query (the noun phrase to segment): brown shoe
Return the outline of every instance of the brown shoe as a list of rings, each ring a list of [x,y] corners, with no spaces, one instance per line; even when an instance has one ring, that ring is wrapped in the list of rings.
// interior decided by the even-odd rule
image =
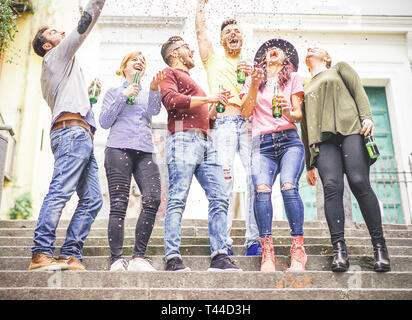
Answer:
[[[68,270],[75,271],[85,271],[86,269],[84,265],[77,259],[73,256],[60,256],[57,261],[65,264],[68,266]]]
[[[36,253],[32,258],[29,268],[29,270],[42,271],[50,271],[63,270],[68,269],[68,265],[64,263],[59,262],[53,257],[49,255],[41,253]]]

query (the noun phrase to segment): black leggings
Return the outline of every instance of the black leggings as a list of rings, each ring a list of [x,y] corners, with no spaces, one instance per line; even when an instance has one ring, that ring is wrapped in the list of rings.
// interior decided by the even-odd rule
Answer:
[[[333,136],[326,141],[319,144],[319,155],[316,161],[316,165],[323,185],[324,193],[324,207],[326,218],[330,231],[332,244],[344,240],[344,211],[343,204],[344,182],[344,173],[346,174],[350,188],[358,203],[362,214],[370,234],[371,238],[373,244],[379,243],[384,244],[385,242],[383,235],[382,223],[379,204],[376,196],[370,185],[369,174],[369,159],[366,148],[364,144],[363,136],[359,134],[344,136],[339,134]]]
[[[113,263],[122,256],[122,252],[124,236],[124,221],[128,205],[131,179],[133,175],[142,195],[142,209],[137,222],[135,232],[135,244],[133,252],[133,258],[145,256],[146,249],[154,226],[157,211],[161,201],[161,194],[160,175],[158,167],[154,160],[154,154],[128,149],[119,149],[107,147],[105,151],[105,166],[109,189],[110,201],[110,212],[108,228],[108,232],[109,244],[111,252],[111,262]]]

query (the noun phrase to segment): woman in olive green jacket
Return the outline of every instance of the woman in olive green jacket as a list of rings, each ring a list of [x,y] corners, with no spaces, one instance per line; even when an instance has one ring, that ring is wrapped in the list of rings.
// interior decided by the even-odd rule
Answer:
[[[390,261],[384,238],[379,204],[376,196],[370,185],[369,174],[369,167],[376,159],[371,160],[364,144],[364,137],[374,134],[374,125],[368,98],[357,73],[346,62],[340,62],[331,67],[331,58],[325,50],[318,48],[309,48],[305,60],[312,78],[305,88],[305,98],[304,115],[301,126],[302,130],[302,140],[305,145],[307,177],[308,183],[313,186],[317,179],[315,169],[316,167],[323,185],[324,193],[324,208],[334,250],[334,258],[332,264],[332,270],[336,272],[348,271],[349,260],[344,237],[344,210],[343,206],[344,174],[346,174],[350,187],[358,203],[370,234],[374,250],[375,261],[374,270],[378,272],[390,271]]]

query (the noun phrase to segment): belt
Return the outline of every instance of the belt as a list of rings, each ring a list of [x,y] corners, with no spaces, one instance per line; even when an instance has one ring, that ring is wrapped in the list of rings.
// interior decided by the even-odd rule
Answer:
[[[59,121],[54,124],[51,130],[51,133],[56,130],[72,126],[80,126],[86,129],[90,134],[93,140],[94,136],[89,126],[86,121],[75,119],[69,119],[67,120]]]

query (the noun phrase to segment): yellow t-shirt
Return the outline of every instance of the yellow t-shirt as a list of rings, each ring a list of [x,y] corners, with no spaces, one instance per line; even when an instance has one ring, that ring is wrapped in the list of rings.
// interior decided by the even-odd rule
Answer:
[[[207,77],[209,86],[209,91],[211,95],[217,94],[219,91],[219,85],[222,85],[224,89],[229,90],[234,97],[229,100],[229,103],[241,106],[241,101],[239,95],[243,85],[237,83],[237,66],[240,60],[237,58],[229,58],[225,56],[217,56],[214,52],[206,61],[202,61],[207,73]]]

